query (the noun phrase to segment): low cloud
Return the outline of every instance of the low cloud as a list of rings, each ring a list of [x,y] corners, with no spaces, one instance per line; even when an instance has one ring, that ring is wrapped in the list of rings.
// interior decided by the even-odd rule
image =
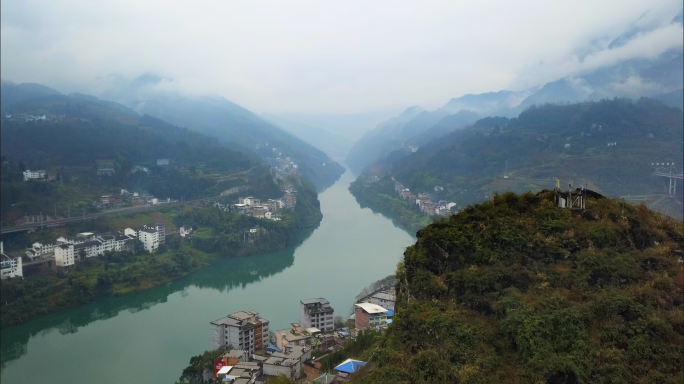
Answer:
[[[668,0],[655,5],[646,0],[623,0],[550,2],[537,0],[495,3],[487,1],[457,2],[444,1],[412,2],[382,1],[308,2],[188,1],[170,0],[164,2],[48,0],[37,3],[30,1],[8,0],[0,2],[0,76],[16,82],[40,82],[63,91],[106,92],[101,81],[116,73],[128,80],[149,72],[167,79],[148,88],[171,90],[191,95],[210,94],[221,95],[256,112],[289,113],[348,113],[399,108],[417,104],[430,109],[439,107],[453,97],[502,89],[522,90],[567,76],[579,76],[586,71],[638,57],[652,58],[670,48],[683,46],[681,24],[669,25],[673,17],[681,11],[681,0]],[[625,44],[608,50],[610,42],[636,27],[642,32],[630,37]]]

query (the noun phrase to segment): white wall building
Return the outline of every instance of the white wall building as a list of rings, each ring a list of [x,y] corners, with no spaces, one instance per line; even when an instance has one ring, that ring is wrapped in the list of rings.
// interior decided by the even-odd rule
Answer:
[[[27,170],[23,172],[24,181],[27,181],[33,179],[41,179],[45,178],[46,172],[47,171],[43,170],[34,171]]]
[[[4,254],[4,247],[2,242],[0,242],[0,279],[6,279],[16,277],[23,277],[23,272],[22,261],[21,257],[11,257]]]
[[[32,260],[36,258],[41,258],[52,257],[54,253],[55,244],[45,244],[38,242],[32,244],[32,248],[27,249],[26,252],[27,257]]]
[[[159,234],[156,230],[150,229],[143,229],[138,232],[138,239],[143,243],[143,247],[145,251],[150,252],[154,252],[158,249],[159,245]]]
[[[250,358],[257,351],[263,350],[268,341],[269,329],[269,321],[260,317],[258,312],[252,310],[248,311],[241,311],[233,313],[223,318],[211,322],[211,329],[212,349],[230,345],[234,348],[246,351]]]
[[[74,253],[74,244],[69,244],[65,243],[59,245],[55,247],[55,263],[57,267],[68,267],[73,266],[75,262]]]

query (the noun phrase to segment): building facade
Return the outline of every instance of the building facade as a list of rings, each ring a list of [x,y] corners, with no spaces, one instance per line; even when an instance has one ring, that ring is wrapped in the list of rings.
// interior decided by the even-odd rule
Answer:
[[[158,249],[160,241],[159,240],[159,234],[156,230],[152,229],[143,229],[138,232],[138,239],[142,242],[144,250],[148,252],[154,252]]]
[[[250,310],[251,311],[241,311],[230,314],[223,318],[211,322],[211,331],[212,349],[217,349],[223,346],[228,346],[245,351],[250,357],[257,351],[262,351],[268,341],[269,327],[269,321],[260,317],[258,312]]]
[[[74,244],[70,244],[64,243],[66,244],[60,244],[55,247],[55,263],[57,267],[69,267],[75,265],[74,250]]]
[[[21,257],[13,257],[9,256],[4,253],[4,247],[2,242],[0,242],[0,279],[6,279],[16,277],[23,277],[23,270],[22,261]]]
[[[387,309],[375,304],[369,303],[358,303],[354,305],[355,307],[355,325],[356,329],[361,330],[369,329],[378,326],[385,326],[387,323]]]
[[[34,179],[44,179],[46,174],[46,170],[42,170],[34,171],[27,170],[23,172],[24,181],[26,181]]]
[[[334,330],[334,310],[330,305],[329,301],[323,298],[304,299],[300,301],[300,309],[301,325],[303,329],[316,328],[323,332],[332,331]]]

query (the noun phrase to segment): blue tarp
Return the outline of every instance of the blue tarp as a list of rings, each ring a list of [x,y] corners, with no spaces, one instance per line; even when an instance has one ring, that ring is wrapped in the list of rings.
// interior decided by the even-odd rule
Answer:
[[[393,320],[390,319],[386,320],[387,325],[388,324],[391,324],[393,322],[391,321]]]
[[[348,337],[350,334],[347,332],[343,332],[345,331],[341,332],[340,331],[340,335],[342,335],[344,337]]]
[[[349,373],[353,373],[360,369],[363,366],[367,364],[365,362],[352,360],[343,364],[339,365],[333,369],[342,372]]]
[[[282,352],[282,350],[276,346],[271,343],[269,343],[266,349],[269,350],[273,350],[277,352]]]
[[[394,311],[390,310],[389,311],[388,309],[386,313],[387,317],[392,317],[394,315]]]

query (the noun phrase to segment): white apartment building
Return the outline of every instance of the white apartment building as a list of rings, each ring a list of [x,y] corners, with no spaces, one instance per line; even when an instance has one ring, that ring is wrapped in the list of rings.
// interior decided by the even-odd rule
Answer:
[[[27,249],[26,252],[27,257],[31,260],[38,258],[53,257],[54,253],[55,244],[45,244],[38,242],[32,243],[32,248]]]
[[[212,349],[218,349],[219,347],[231,345],[233,348],[243,350],[248,353],[249,358],[253,356],[255,352],[263,350],[268,341],[269,329],[269,321],[260,317],[259,313],[252,310],[232,313],[225,317],[211,322],[211,331]]]
[[[334,330],[334,310],[330,305],[329,301],[323,298],[304,299],[300,301],[300,307],[301,325],[303,329],[316,328],[323,332],[332,331]]]
[[[80,258],[84,252],[86,258],[94,257],[103,255],[105,251],[105,246],[104,242],[98,239],[86,241],[80,244],[74,245],[74,252],[76,257],[80,259]]]
[[[74,244],[63,243],[56,246],[55,249],[55,263],[57,267],[69,267],[75,265],[74,250]]]
[[[33,179],[41,179],[45,178],[46,172],[47,171],[43,170],[34,171],[27,170],[23,172],[24,181],[27,181]]]
[[[154,252],[158,249],[160,241],[159,240],[159,234],[156,230],[152,229],[143,229],[138,232],[138,239],[143,243],[143,247],[145,251],[150,252]]]
[[[23,277],[23,272],[22,261],[21,257],[14,258],[4,254],[4,247],[2,242],[0,242],[0,279],[6,279],[16,277]]]

